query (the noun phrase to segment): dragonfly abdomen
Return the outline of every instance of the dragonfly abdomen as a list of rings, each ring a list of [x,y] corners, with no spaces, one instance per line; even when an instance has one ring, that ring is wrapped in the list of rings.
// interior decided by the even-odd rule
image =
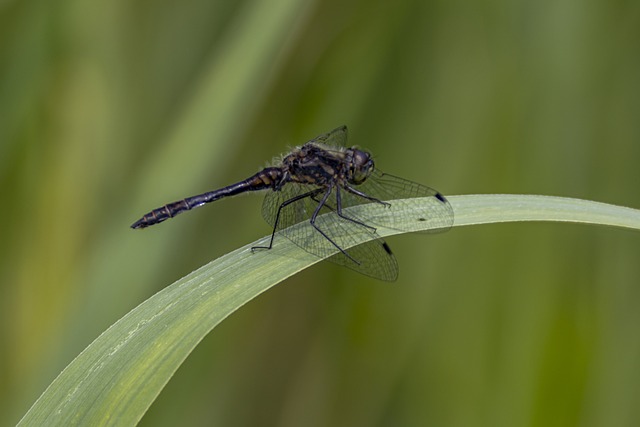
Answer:
[[[189,210],[193,207],[187,203],[188,198],[180,201],[174,202],[153,210],[145,215],[133,224],[130,227],[135,229],[143,228],[162,222],[184,211]]]
[[[181,213],[217,200],[221,198],[233,196],[248,191],[256,191],[276,187],[281,179],[282,173],[281,169],[277,168],[266,168],[251,177],[239,182],[217,190],[186,198],[182,200],[167,204],[148,213],[131,225],[131,228],[137,229],[146,227],[160,223]]]

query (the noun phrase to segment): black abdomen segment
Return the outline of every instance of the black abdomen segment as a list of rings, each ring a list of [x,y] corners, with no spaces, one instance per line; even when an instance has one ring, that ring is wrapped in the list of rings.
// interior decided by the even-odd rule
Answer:
[[[134,229],[144,228],[160,223],[181,213],[225,197],[236,195],[248,191],[256,191],[275,187],[282,175],[282,171],[277,168],[267,168],[247,179],[223,188],[191,197],[165,205],[148,213],[130,226]]]

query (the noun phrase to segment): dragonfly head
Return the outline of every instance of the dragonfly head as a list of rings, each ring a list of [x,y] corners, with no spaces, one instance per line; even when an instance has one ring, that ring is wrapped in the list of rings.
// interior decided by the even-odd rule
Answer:
[[[352,147],[351,152],[351,160],[349,164],[348,182],[357,185],[362,184],[370,176],[374,169],[374,162],[370,153]]]

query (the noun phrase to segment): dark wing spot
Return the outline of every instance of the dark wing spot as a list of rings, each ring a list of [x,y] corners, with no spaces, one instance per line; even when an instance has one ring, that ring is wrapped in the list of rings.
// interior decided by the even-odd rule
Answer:
[[[418,221],[422,222],[426,221],[426,218],[421,217],[417,219],[419,220]]]
[[[392,252],[390,248],[386,242],[383,242],[383,247],[388,254],[391,255],[392,255]]]
[[[438,192],[434,195],[440,202],[445,203],[447,202],[446,198],[440,193]]]

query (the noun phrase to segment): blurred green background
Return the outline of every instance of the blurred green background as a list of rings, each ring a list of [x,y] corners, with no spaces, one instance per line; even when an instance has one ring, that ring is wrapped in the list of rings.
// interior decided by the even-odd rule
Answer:
[[[432,186],[445,194],[524,193],[569,196],[640,208],[640,3],[636,1],[575,0],[533,1],[432,1],[160,0],[154,1],[0,0],[0,341],[0,425],[14,425],[57,374],[101,332],[149,296],[203,264],[271,232],[260,216],[261,197],[254,195],[219,202],[144,231],[131,231],[129,224],[154,207],[246,178],[288,148],[345,123],[350,127],[350,141],[373,151],[380,169]],[[209,335],[179,370],[140,423],[145,426],[201,425],[356,426],[632,426],[640,419],[640,235],[631,231],[576,225],[523,223],[455,229],[439,236],[402,236],[389,239],[401,265],[400,279],[394,285],[375,281],[324,262],[286,281],[236,312]]]

